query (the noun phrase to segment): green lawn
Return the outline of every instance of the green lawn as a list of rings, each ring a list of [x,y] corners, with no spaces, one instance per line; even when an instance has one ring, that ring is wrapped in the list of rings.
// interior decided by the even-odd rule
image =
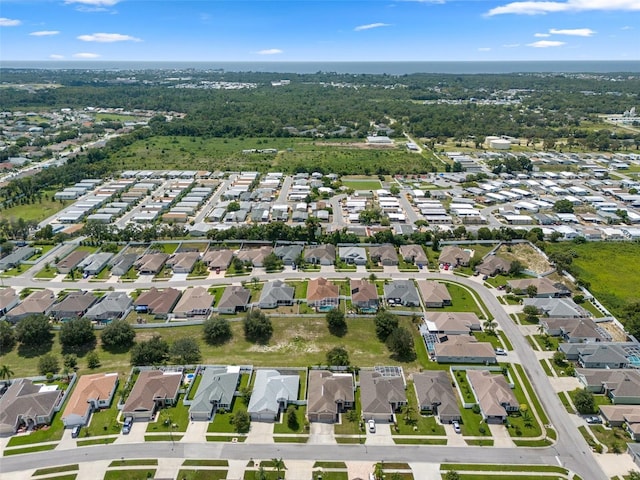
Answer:
[[[37,201],[32,204],[22,205],[18,205],[7,209],[3,209],[2,213],[2,217],[9,220],[23,218],[25,221],[32,220],[39,222],[53,215],[66,207],[71,201],[65,201],[61,202],[53,199],[53,196],[59,189],[42,190],[42,202]]]
[[[441,308],[427,308],[426,311],[440,311],[463,312],[474,312],[481,318],[485,316],[478,304],[474,295],[464,287],[458,284],[450,282],[441,282],[445,284],[452,298],[452,305]]]
[[[74,471],[79,469],[79,464],[68,465],[48,468],[42,468],[35,471],[32,476],[50,475],[56,473],[60,473],[70,471]]]
[[[568,473],[566,469],[562,467],[549,465],[514,465],[492,464],[452,464],[446,463],[440,465],[440,470],[445,471],[454,470],[459,472],[462,471],[476,471],[499,472],[538,472],[559,473],[563,474]]]
[[[135,470],[110,470],[105,473],[103,480],[145,480],[149,478],[153,478],[156,472],[156,469],[137,469]]]
[[[412,381],[408,381],[406,391],[408,404],[414,412],[412,416],[415,423],[407,422],[406,416],[404,412],[396,414],[397,424],[397,432],[394,428],[391,433],[402,435],[445,435],[444,427],[436,422],[435,417],[431,416],[421,415],[419,411]]]
[[[496,333],[492,333],[484,331],[480,332],[473,332],[473,336],[476,338],[478,342],[486,342],[490,343],[495,348],[502,348],[503,346],[498,337]]]
[[[604,316],[602,312],[597,308],[590,301],[586,301],[579,305],[591,313],[595,318],[600,318]]]
[[[460,408],[462,420],[461,426],[462,434],[466,436],[486,436],[490,437],[491,433],[488,427],[484,422],[480,414],[476,414],[470,409]]]
[[[305,422],[306,406],[296,406],[296,416],[297,420],[298,428],[294,430],[290,429],[287,420],[287,415],[285,412],[282,416],[282,422],[274,424],[274,434],[300,434],[305,432]]]
[[[161,435],[144,435],[145,442],[155,441],[170,442],[178,442],[182,439],[183,435],[171,434],[163,434]]]
[[[146,465],[157,466],[158,464],[158,459],[128,459],[126,460],[115,460],[110,463],[109,467],[135,466],[148,466]]]
[[[608,452],[611,453],[622,453],[626,451],[628,442],[631,442],[631,439],[627,433],[620,427],[607,428],[602,425],[590,425],[589,427],[595,435],[599,442],[603,444],[608,448]]]
[[[214,459],[186,459],[182,464],[182,466],[217,466],[228,467],[228,460]]]
[[[147,433],[164,432],[186,432],[189,422],[189,407],[185,406],[182,402],[184,394],[181,394],[176,405],[174,406],[161,409],[157,421],[148,423]]]
[[[571,267],[573,273],[582,280],[590,284],[589,290],[601,303],[615,315],[620,316],[624,305],[631,302],[640,301],[640,292],[637,287],[640,277],[640,243],[634,242],[587,242],[583,244],[576,244],[572,242],[546,243],[547,254],[555,252],[571,252],[574,257]],[[612,268],[602,268],[608,265]]]
[[[226,479],[227,475],[227,470],[195,470],[181,469],[178,474],[177,478],[181,480],[222,480]]]
[[[367,180],[363,179],[362,180],[352,179],[347,179],[343,178],[342,181],[343,186],[345,186],[354,190],[377,190],[381,188],[381,184],[379,180],[375,180],[371,179]]]
[[[57,274],[57,273],[56,269],[50,266],[48,267],[50,268],[45,267],[38,272],[34,275],[34,278],[41,279],[53,279]]]
[[[114,443],[117,438],[118,437],[103,437],[101,438],[97,438],[90,440],[81,440],[77,441],[77,445],[78,447],[85,446],[98,445]]]
[[[20,454],[24,454],[36,452],[52,450],[56,448],[57,444],[48,444],[44,445],[37,445],[29,447],[11,449],[11,450],[4,449],[3,456],[7,456]]]
[[[209,425],[207,431],[209,433],[217,432],[220,433],[236,433],[235,427],[231,423],[232,417],[234,413],[240,410],[246,410],[247,406],[241,397],[234,397],[233,403],[231,412],[220,412],[216,413],[213,420]]]

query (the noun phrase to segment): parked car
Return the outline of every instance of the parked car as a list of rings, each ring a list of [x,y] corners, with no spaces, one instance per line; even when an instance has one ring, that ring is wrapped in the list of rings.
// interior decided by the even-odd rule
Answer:
[[[455,432],[456,433],[460,434],[461,432],[461,430],[459,422],[453,420],[452,425]]]
[[[507,352],[502,348],[495,348],[495,354],[497,355],[501,355],[506,356],[507,354]]]
[[[588,424],[602,424],[602,420],[601,417],[597,416],[590,416],[585,419]]]
[[[76,438],[79,436],[81,428],[81,426],[74,426],[71,432],[71,436],[72,438]]]
[[[376,431],[375,421],[372,419],[368,421],[368,428],[370,433],[375,433]]]
[[[123,435],[124,434],[129,434],[133,423],[133,417],[129,417],[131,416],[125,418],[122,430]]]

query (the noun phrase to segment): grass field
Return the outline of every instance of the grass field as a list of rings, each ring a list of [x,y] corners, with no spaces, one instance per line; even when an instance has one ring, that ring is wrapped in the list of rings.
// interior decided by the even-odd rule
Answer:
[[[19,205],[6,209],[2,210],[2,218],[13,219],[23,218],[25,221],[32,220],[39,222],[58,212],[70,204],[70,201],[61,202],[53,199],[53,196],[59,189],[42,190],[42,202],[37,201],[33,204]]]
[[[576,255],[572,264],[572,268],[580,279],[590,283],[589,290],[601,303],[615,315],[620,315],[623,306],[628,302],[640,301],[640,290],[636,287],[640,279],[640,243],[630,242],[589,242],[582,244],[575,244],[571,242],[566,243],[548,244],[546,249],[548,253],[559,251],[566,252],[571,252]]]
[[[367,180],[351,179],[347,179],[343,178],[341,183],[345,186],[354,190],[377,190],[381,188],[381,184],[380,181],[371,179]]]
[[[340,174],[361,173],[368,175],[384,171],[391,173],[416,173],[430,170],[430,160],[422,156],[409,153],[404,148],[388,149],[363,148],[364,142],[325,141],[299,138],[239,138],[233,139],[213,138],[209,139],[188,137],[154,137],[133,143],[117,152],[111,157],[122,170],[133,169],[183,169],[187,163],[191,169],[218,170],[256,170],[261,171],[274,170],[289,173],[294,172],[299,167],[307,167],[312,164],[315,168]],[[276,148],[280,151],[276,154],[243,154],[241,150],[252,149]]]

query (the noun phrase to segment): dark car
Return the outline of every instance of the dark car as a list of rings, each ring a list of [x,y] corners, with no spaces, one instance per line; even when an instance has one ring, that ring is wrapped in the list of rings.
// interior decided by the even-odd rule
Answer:
[[[71,436],[72,438],[76,438],[79,436],[81,428],[81,426],[74,426],[71,432]]]

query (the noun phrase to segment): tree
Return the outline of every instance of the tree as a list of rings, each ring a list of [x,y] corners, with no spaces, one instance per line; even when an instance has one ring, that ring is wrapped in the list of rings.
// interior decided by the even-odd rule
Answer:
[[[271,320],[260,309],[256,309],[249,312],[244,319],[244,333],[247,341],[255,343],[268,343],[273,333],[273,328]]]
[[[449,471],[445,473],[443,477],[443,480],[460,480],[460,476],[458,472],[456,471]]]
[[[41,375],[56,374],[59,370],[59,364],[58,357],[52,353],[48,353],[42,356],[41,356],[38,362],[38,370]]]
[[[539,314],[539,310],[533,305],[525,305],[522,312],[528,315],[537,315]]]
[[[15,345],[16,341],[16,336],[14,330],[11,326],[7,321],[0,321],[0,352],[3,354],[7,353],[11,351]]]
[[[556,351],[553,356],[553,362],[558,366],[564,366],[566,363],[566,355],[565,353],[560,351]]]
[[[640,302],[634,302],[624,306],[622,310],[624,321],[625,327],[629,334],[630,334],[637,338],[640,338]]]
[[[2,365],[0,368],[0,379],[5,380],[9,380],[14,374],[14,373],[8,365]]]
[[[511,263],[509,270],[509,275],[514,276],[520,275],[524,269],[524,265],[519,261],[514,259]]]
[[[282,458],[273,458],[272,461],[273,466],[276,470],[278,474],[278,478],[280,478],[280,472],[287,469],[284,462]]]
[[[73,354],[67,354],[63,356],[63,364],[65,368],[71,370],[75,370],[77,366],[77,356]]]
[[[297,408],[293,405],[289,405],[286,411],[286,419],[288,428],[293,431],[297,431],[300,427],[299,422],[297,416]]]
[[[41,347],[45,345],[50,348],[53,338],[53,334],[51,330],[51,326],[47,317],[40,314],[28,316],[20,320],[16,326],[15,332],[17,340],[26,347],[31,348]]]
[[[127,351],[134,343],[136,334],[132,326],[124,319],[112,321],[102,332],[101,337],[102,347],[109,350]]]
[[[391,195],[395,196],[399,195],[400,191],[400,187],[396,184],[392,184],[394,185],[391,185],[389,191],[391,194]]]
[[[205,321],[203,325],[203,335],[204,339],[208,344],[215,345],[221,345],[228,341],[232,336],[231,326],[228,320],[219,316],[213,316]]]
[[[282,261],[272,252],[264,258],[263,263],[264,268],[268,272],[279,270],[282,268]]]
[[[393,330],[397,328],[399,323],[397,317],[391,313],[387,311],[381,310],[376,314],[375,319],[376,336],[382,341],[385,342]]]
[[[640,480],[640,472],[631,470],[628,473],[627,477],[626,475],[627,480]]]
[[[594,397],[592,392],[591,392],[585,388],[577,391],[574,397],[574,404],[578,413],[583,414],[593,414],[596,410],[596,406]]]
[[[483,323],[483,327],[486,332],[490,334],[495,334],[495,328],[496,328],[498,324],[493,320],[487,320]]]
[[[329,366],[349,366],[350,362],[348,352],[343,346],[337,346],[327,351],[326,356],[326,361]]]
[[[340,309],[334,309],[327,312],[326,316],[326,320],[329,331],[331,334],[336,336],[341,337],[345,335],[347,331],[347,325],[344,314]]]
[[[144,341],[135,344],[131,350],[131,365],[155,365],[165,363],[169,357],[169,344],[158,335],[154,335],[151,339]]]
[[[235,429],[237,433],[247,433],[250,428],[250,418],[247,410],[243,409],[239,409],[238,411],[234,413],[231,422]]]
[[[531,298],[533,298],[537,296],[538,290],[536,285],[531,284],[526,287],[526,291],[527,295]]]
[[[75,318],[63,323],[59,336],[59,340],[63,348],[63,351],[78,351],[85,350],[95,345],[96,337],[92,323],[88,318]]]
[[[558,213],[572,213],[574,212],[574,208],[573,203],[569,200],[563,199],[555,202],[553,206],[553,210]]]
[[[182,364],[184,365],[197,363],[201,358],[201,354],[199,346],[196,340],[191,337],[183,337],[174,341],[170,349],[170,354],[178,364]]]
[[[87,362],[87,367],[90,369],[95,369],[99,367],[100,367],[101,363],[97,352],[96,351],[92,351],[88,353],[86,358]]]
[[[268,476],[263,466],[261,464],[259,468],[255,473],[255,477],[254,475],[255,480],[268,480]]]
[[[416,355],[414,346],[413,337],[410,331],[403,327],[396,327],[387,338],[386,343],[388,347],[399,360],[408,361],[415,359]]]

